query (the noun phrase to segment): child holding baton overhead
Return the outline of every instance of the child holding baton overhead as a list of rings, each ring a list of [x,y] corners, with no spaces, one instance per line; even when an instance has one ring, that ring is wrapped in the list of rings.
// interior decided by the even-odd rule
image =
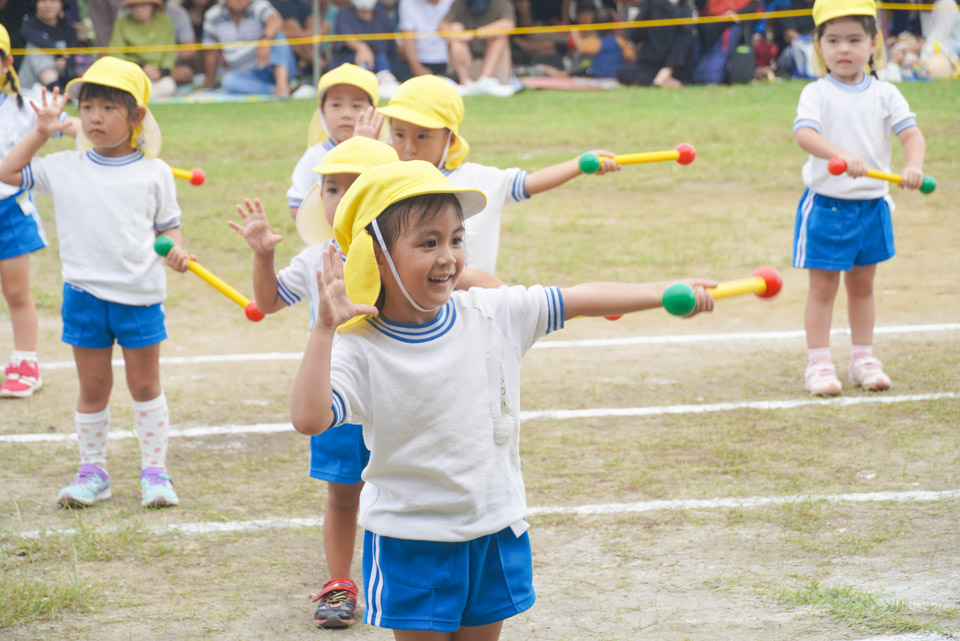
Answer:
[[[498,638],[504,620],[531,607],[535,599],[531,580],[532,566],[519,455],[519,375],[522,356],[540,337],[562,328],[570,317],[620,314],[659,307],[666,284],[595,283],[565,288],[535,286],[453,291],[465,267],[464,220],[483,211],[487,201],[480,191],[454,187],[430,162],[412,161],[380,165],[362,173],[337,207],[335,231],[339,247],[348,251],[346,260],[331,246],[324,256],[323,270],[317,272],[319,308],[291,396],[291,416],[294,427],[303,434],[317,434],[345,423],[360,423],[370,452],[360,499],[360,524],[366,529],[363,557],[367,623],[393,629],[396,640],[427,638],[489,640]],[[694,313],[712,310],[708,281],[690,281],[698,293]],[[424,629],[439,633],[425,638]]]
[[[50,104],[44,92],[35,127],[0,163],[0,181],[38,190],[54,199],[64,283],[62,340],[72,346],[81,388],[75,418],[81,463],[76,479],[60,491],[57,501],[64,506],[89,506],[112,495],[106,464],[106,441],[110,423],[108,402],[112,386],[112,353],[115,340],[123,349],[127,381],[135,412],[135,430],[140,441],[142,506],[151,507],[177,506],[179,500],[165,466],[169,425],[168,406],[160,385],[159,366],[160,342],[167,337],[164,322],[165,273],[153,246],[158,235],[167,235],[175,242],[165,261],[175,270],[185,272],[189,258],[181,246],[180,215],[171,167],[156,157],[160,149],[159,127],[147,107],[151,83],[138,64],[106,56],[96,61],[81,78],[69,82],[65,93],[79,101],[81,131],[77,143],[88,151],[65,151],[38,158],[32,158],[46,140],[66,126],[60,118],[65,102],[55,88]]]
[[[391,141],[402,160],[424,160],[439,168],[454,186],[479,189],[487,196],[486,209],[467,221],[466,242],[468,265],[494,274],[498,252],[501,212],[506,203],[527,200],[533,195],[552,189],[582,174],[577,158],[529,173],[517,168],[504,170],[465,161],[470,149],[467,140],[458,132],[464,117],[464,103],[454,86],[438,76],[425,75],[412,78],[403,83],[386,106],[377,110],[390,119]],[[610,158],[613,153],[599,150],[595,154],[601,159],[596,175],[619,170],[620,166]]]
[[[923,182],[924,138],[905,99],[894,85],[877,79],[872,71],[883,62],[882,36],[877,32],[875,0],[816,0],[812,13],[816,25],[815,46],[828,74],[803,89],[793,127],[798,145],[810,154],[802,172],[806,188],[797,210],[794,241],[794,266],[809,269],[809,288],[805,310],[808,362],[805,373],[805,389],[814,395],[838,395],[842,390],[830,354],[830,328],[834,301],[843,271],[852,341],[849,370],[849,382],[866,390],[888,390],[892,382],[872,352],[875,306],[873,287],[877,264],[891,258],[895,254],[888,182],[864,177],[868,166],[889,172],[892,135],[898,136],[906,154],[901,186],[918,190]],[[828,168],[829,159],[838,157],[846,163],[846,175],[833,175]]]

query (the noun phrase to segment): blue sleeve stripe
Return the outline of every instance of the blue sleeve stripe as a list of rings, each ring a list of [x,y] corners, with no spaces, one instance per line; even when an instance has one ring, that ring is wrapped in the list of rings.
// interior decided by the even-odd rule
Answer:
[[[547,298],[548,309],[547,324],[547,334],[560,329],[564,328],[564,311],[562,295],[558,287],[548,287],[545,291]]]
[[[329,427],[334,427],[343,423],[345,414],[345,406],[341,396],[334,390],[332,393],[333,394],[333,398],[331,407],[334,414],[333,421]]]
[[[520,202],[528,199],[531,197],[526,193],[525,184],[526,178],[528,174],[526,171],[519,171],[514,180],[511,190],[511,196],[515,202]]]
[[[289,307],[300,301],[301,299],[298,295],[293,292],[284,284],[279,276],[277,277],[278,293],[279,295]]]
[[[812,129],[820,133],[820,127],[818,122],[811,119],[797,119],[794,123],[793,128],[793,132],[796,133],[800,128],[807,127]]]
[[[905,130],[911,127],[918,126],[915,117],[909,117],[899,123],[893,127],[894,134],[898,135]]]
[[[30,163],[21,170],[21,183],[20,188],[26,190],[31,190],[34,186],[33,173]]]
[[[161,233],[168,230],[181,227],[181,221],[179,217],[177,217],[166,223],[162,225],[154,225],[154,228],[157,233]]]

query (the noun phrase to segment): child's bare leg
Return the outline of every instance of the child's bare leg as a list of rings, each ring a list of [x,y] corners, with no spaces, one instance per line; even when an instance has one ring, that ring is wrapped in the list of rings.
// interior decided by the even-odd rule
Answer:
[[[20,256],[0,261],[0,282],[3,294],[10,311],[14,347],[15,351],[30,352],[35,352],[37,348],[38,332],[38,322],[36,306],[30,289],[29,268],[29,253]]]
[[[323,527],[324,550],[331,578],[350,578],[356,538],[359,497],[364,483],[344,484],[329,482],[328,487],[326,509]]]
[[[160,343],[140,348],[123,348],[127,385],[133,400],[137,402],[145,402],[157,398],[161,392],[159,364]]]
[[[74,346],[73,352],[79,379],[80,392],[77,407],[79,413],[95,413],[104,410],[107,406],[113,382],[113,375],[111,362],[112,356],[112,348],[86,348]]]
[[[273,66],[273,72],[275,85],[274,94],[276,95],[285,97],[290,95],[290,83],[289,70],[285,65],[279,64]]]
[[[808,349],[829,347],[830,341],[830,332],[834,301],[839,285],[841,272],[815,269],[809,269],[809,286],[805,309],[804,320]]]
[[[508,37],[504,35],[492,37],[487,39],[487,44],[481,71],[481,77],[492,77],[495,73],[498,65],[503,57],[506,53],[509,45]]]
[[[868,346],[872,345],[875,318],[875,302],[873,286],[876,269],[876,264],[867,266],[854,266],[851,271],[845,274],[844,280],[848,298],[848,311],[851,330],[851,341],[853,345],[862,346]]]
[[[462,627],[454,633],[445,633],[432,631],[412,630],[393,630],[396,641],[495,641],[499,638],[504,621],[498,621],[487,625],[472,627]]]

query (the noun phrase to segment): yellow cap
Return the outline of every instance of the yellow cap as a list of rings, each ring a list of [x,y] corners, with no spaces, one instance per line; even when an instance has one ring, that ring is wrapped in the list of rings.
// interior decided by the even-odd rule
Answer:
[[[308,132],[308,147],[323,141],[330,137],[324,127],[322,116],[320,109],[326,92],[334,86],[342,84],[354,86],[365,92],[369,97],[373,106],[377,105],[379,89],[379,83],[376,75],[372,72],[350,63],[345,63],[321,76],[318,83],[317,92],[318,109],[313,113]]]
[[[453,187],[438,169],[426,161],[415,160],[396,162],[380,165],[364,171],[347,191],[337,208],[334,227],[337,242],[347,257],[344,267],[346,293],[354,303],[374,305],[380,293],[381,283],[374,248],[374,240],[364,229],[391,205],[410,197],[431,194],[453,194],[459,201],[465,218],[475,215],[486,207],[486,196],[478,190]],[[348,330],[366,317],[356,317],[340,326],[340,331]]]
[[[95,61],[82,76],[67,83],[65,93],[70,97],[78,101],[83,84],[89,83],[106,86],[128,92],[133,96],[138,106],[146,107],[150,99],[151,89],[151,82],[138,64],[111,56],[105,56]],[[150,110],[146,108],[146,112],[143,122],[133,130],[131,137],[131,147],[138,149],[148,156],[155,157],[159,154],[161,146],[160,130]],[[91,149],[94,145],[79,131],[77,137],[77,147],[81,150]]]
[[[458,133],[464,117],[464,103],[456,88],[448,81],[434,75],[422,75],[410,79],[402,83],[386,107],[377,110],[386,116],[431,129],[450,129],[456,137],[448,152],[443,165],[447,169],[454,169],[465,160],[469,151],[469,143]]]
[[[359,174],[368,168],[400,160],[397,153],[391,146],[379,141],[359,136],[349,139],[337,145],[324,156],[319,166],[313,168],[314,172],[322,175],[331,174]],[[307,245],[328,241],[334,237],[333,231],[326,219],[322,198],[322,183],[316,183],[301,204],[297,213],[296,221],[297,231]]]
[[[13,94],[19,93],[20,89],[19,81],[15,70],[12,65],[9,70],[9,77],[5,73],[3,78],[0,78],[0,90],[6,93]],[[11,42],[9,34],[6,28],[0,23],[0,50],[4,58],[11,56]]]
[[[864,15],[876,18],[877,8],[874,0],[815,0],[812,10],[812,15],[814,22],[817,27],[831,20],[842,17]],[[886,56],[883,38],[878,25],[875,48],[873,54],[873,65],[875,69],[882,69],[886,63]],[[819,46],[819,39],[815,39],[815,49],[819,66],[818,73],[823,76],[826,72],[826,67]],[[869,72],[869,65],[865,71]]]

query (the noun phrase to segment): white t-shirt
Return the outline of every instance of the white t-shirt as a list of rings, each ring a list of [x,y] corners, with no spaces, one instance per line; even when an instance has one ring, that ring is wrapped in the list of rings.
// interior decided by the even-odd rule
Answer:
[[[869,169],[890,172],[891,137],[918,123],[907,102],[896,87],[888,82],[878,80],[865,73],[863,81],[857,85],[849,85],[836,80],[828,75],[806,86],[801,94],[793,127],[794,132],[803,127],[809,127],[817,131],[828,141],[863,159]],[[828,172],[828,159],[815,158],[812,154],[802,168],[802,175],[805,185],[815,193],[829,197],[845,199],[873,199],[885,197],[889,191],[889,182],[865,177],[853,179],[846,174],[835,176]]]
[[[25,98],[22,108],[18,106],[16,97],[0,92],[0,159],[5,158],[10,152],[36,125],[36,113]],[[22,191],[19,187],[0,182],[0,199],[5,199]]]
[[[400,31],[417,33],[436,32],[440,23],[447,14],[454,0],[440,0],[435,3],[425,0],[400,0],[398,7],[398,25]],[[448,62],[448,46],[444,39],[437,37],[424,37],[415,39],[417,58],[421,63],[443,64]]]
[[[522,532],[526,506],[519,451],[520,405],[520,361],[538,338],[563,327],[563,305],[559,288],[507,286],[496,289],[475,288],[456,292],[431,323],[420,325],[400,325],[378,317],[336,337],[331,361],[331,381],[334,394],[334,424],[363,424],[363,438],[372,455],[362,475],[365,483],[360,499],[359,522],[365,529],[381,535],[415,540],[468,541],[513,526]]]
[[[487,206],[483,211],[465,220],[465,245],[468,265],[494,274],[497,260],[501,217],[502,208],[509,202],[519,202],[530,198],[525,191],[526,172],[518,168],[504,169],[466,162],[453,170],[444,172],[452,185],[456,187],[479,189],[487,196]]]
[[[159,159],[146,157],[140,152],[116,158],[103,156],[93,151],[63,151],[32,160],[22,171],[22,188],[35,190],[53,198],[59,241],[63,280],[103,300],[131,305],[150,305],[164,301],[166,279],[161,257],[153,250],[157,233],[180,226],[180,214],[171,167]]]
[[[316,271],[323,268],[323,256],[330,244],[337,244],[332,240],[308,246],[293,258],[289,266],[277,273],[278,289],[278,295],[289,307],[306,298],[309,303],[309,328],[313,327],[319,307]],[[344,263],[346,258],[344,254]]]
[[[315,183],[321,182],[321,175],[314,172],[313,168],[319,166],[324,156],[337,144],[330,138],[324,141],[309,147],[297,163],[292,174],[292,183],[287,192],[288,206],[292,208],[298,208]]]

